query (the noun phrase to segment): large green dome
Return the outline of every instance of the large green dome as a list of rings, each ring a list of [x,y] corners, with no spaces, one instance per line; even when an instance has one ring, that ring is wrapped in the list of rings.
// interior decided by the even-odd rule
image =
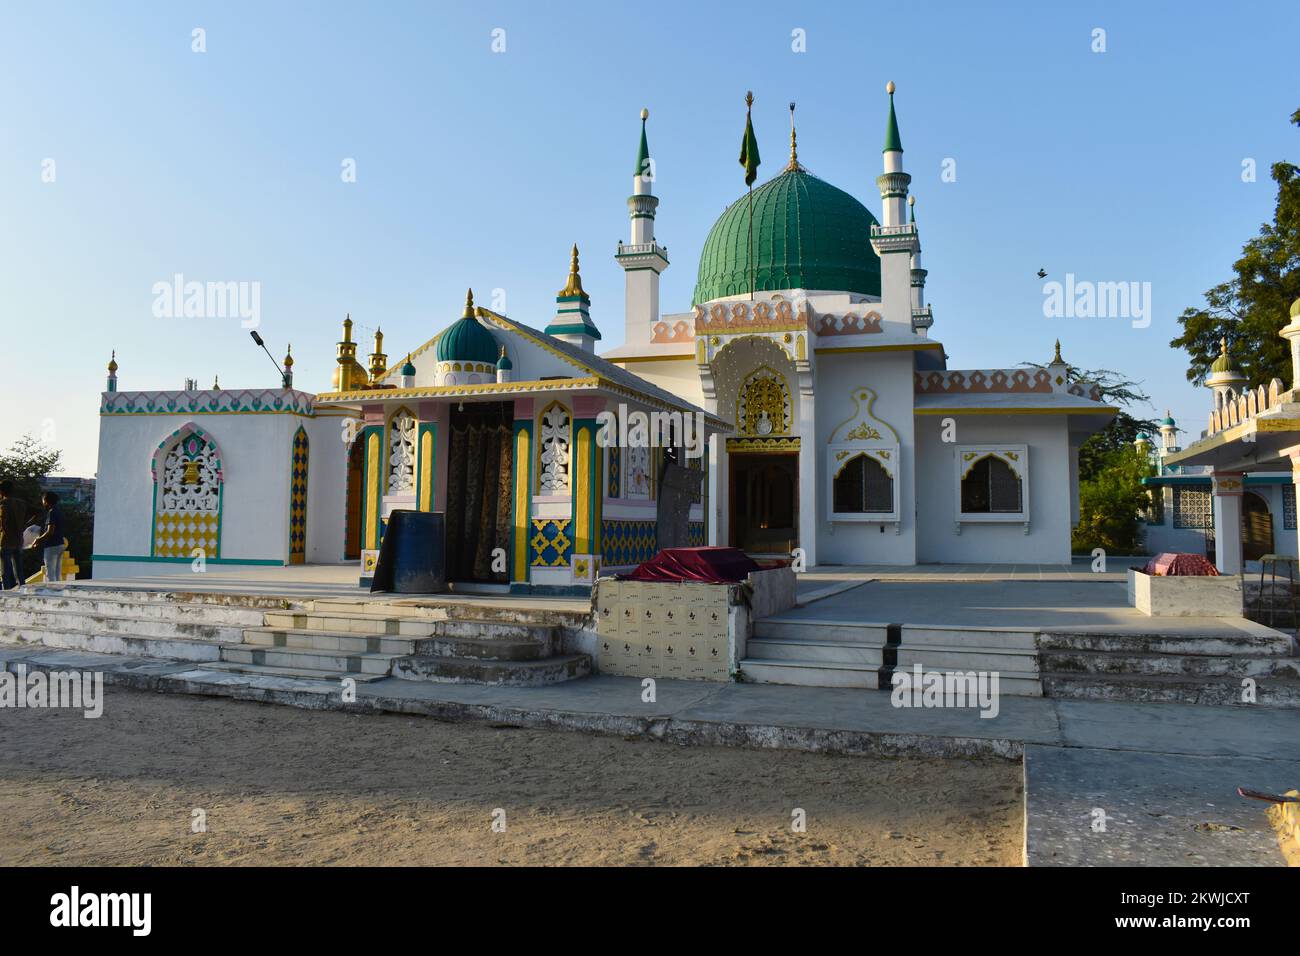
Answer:
[[[753,190],[752,201],[754,290],[761,291],[796,289],[855,292],[866,295],[880,296],[880,261],[870,245],[870,227],[878,222],[868,209],[851,195],[799,168],[789,169]],[[708,233],[702,252],[693,303],[750,292],[749,242],[750,197],[746,194],[727,208]]]

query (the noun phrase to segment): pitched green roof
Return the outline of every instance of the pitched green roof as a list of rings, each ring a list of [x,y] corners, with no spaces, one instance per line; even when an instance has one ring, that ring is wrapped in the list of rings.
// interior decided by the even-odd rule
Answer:
[[[769,291],[798,288],[880,295],[880,262],[869,242],[876,218],[853,196],[799,168],[787,170],[752,191],[754,290]],[[750,292],[750,197],[748,193],[730,205],[710,230],[703,247],[693,299],[694,303]]]

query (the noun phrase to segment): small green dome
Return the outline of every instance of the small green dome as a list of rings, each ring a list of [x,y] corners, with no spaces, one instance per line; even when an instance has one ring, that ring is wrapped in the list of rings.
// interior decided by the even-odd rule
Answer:
[[[871,212],[853,196],[797,167],[785,171],[752,191],[754,290],[761,291],[800,289],[851,292],[879,297],[881,290],[879,259],[871,246],[871,227],[878,222]],[[703,247],[693,299],[694,304],[750,292],[750,197],[747,193],[728,207],[710,230]]]
[[[407,360],[401,369],[401,376],[413,376],[417,373],[409,355]]]
[[[471,290],[468,295],[463,316],[442,333],[438,340],[436,348],[436,359],[440,362],[477,362],[491,364],[496,361],[498,350],[496,342],[492,335],[475,317]]]
[[[501,346],[500,355],[496,363],[496,368],[499,370],[512,370],[513,366],[511,361],[506,354],[505,347]]]
[[[1227,373],[1234,372],[1232,361],[1227,351],[1226,343],[1226,339],[1221,342],[1221,354],[1215,359],[1210,368],[1211,373]]]
[[[1160,423],[1163,426],[1175,426],[1176,424],[1175,420],[1171,417],[1167,415]]]

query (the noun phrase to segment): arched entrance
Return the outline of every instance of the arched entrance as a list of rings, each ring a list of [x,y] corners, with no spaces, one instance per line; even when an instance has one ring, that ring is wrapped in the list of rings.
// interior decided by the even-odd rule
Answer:
[[[1242,561],[1257,561],[1264,555],[1273,552],[1273,524],[1267,501],[1262,495],[1252,491],[1246,491],[1242,497]]]

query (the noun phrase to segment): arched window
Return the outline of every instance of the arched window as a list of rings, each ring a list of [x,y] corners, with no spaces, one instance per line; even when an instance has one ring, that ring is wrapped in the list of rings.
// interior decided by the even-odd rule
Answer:
[[[569,491],[570,444],[571,438],[571,417],[568,408],[557,402],[545,408],[539,418],[538,465],[538,495],[566,495]]]
[[[207,558],[219,557],[220,525],[223,475],[221,459],[215,443],[197,427],[187,425],[159,446],[154,465],[155,489],[153,556],[191,558],[197,548]]]
[[[763,366],[754,371],[743,383],[739,390],[737,401],[736,422],[740,434],[761,436],[790,434],[792,423],[792,408],[789,391],[784,378],[773,369]]]
[[[415,486],[414,478],[416,430],[416,422],[414,416],[405,408],[400,408],[392,417],[389,424],[388,445],[388,494],[405,494],[414,492]]]
[[[833,512],[842,514],[863,513],[892,513],[894,509],[894,497],[893,480],[880,462],[867,455],[859,454],[850,459],[835,476],[833,484]]]
[[[1022,509],[1022,484],[1020,478],[1005,461],[995,455],[986,455],[978,460],[967,472],[961,483],[961,500],[962,512],[968,514],[991,513],[1020,513]]]

